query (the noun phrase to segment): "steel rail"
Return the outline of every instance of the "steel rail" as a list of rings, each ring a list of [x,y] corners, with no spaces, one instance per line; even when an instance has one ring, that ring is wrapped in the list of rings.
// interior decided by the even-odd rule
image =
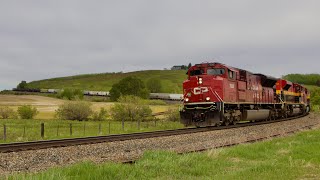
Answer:
[[[16,152],[20,151],[33,150],[61,147],[81,145],[88,144],[92,144],[108,142],[112,142],[130,140],[143,139],[159,137],[179,135],[211,131],[218,130],[238,128],[250,126],[260,125],[273,123],[297,119],[307,115],[299,115],[301,116],[292,117],[284,119],[273,120],[269,121],[262,121],[247,123],[240,123],[235,125],[214,127],[187,128],[182,129],[170,130],[159,131],[147,132],[136,133],[126,134],[110,135],[106,136],[99,136],[79,138],[75,138],[54,140],[48,140],[25,142],[10,143],[4,144],[0,144],[0,153]]]

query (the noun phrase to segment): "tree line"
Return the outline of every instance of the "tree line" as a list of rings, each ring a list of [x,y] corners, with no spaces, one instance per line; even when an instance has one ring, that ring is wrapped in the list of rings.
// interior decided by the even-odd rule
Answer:
[[[66,89],[60,92],[55,96],[59,98],[74,101],[68,101],[61,105],[59,107],[56,111],[56,116],[58,119],[71,120],[77,120],[81,121],[92,120],[99,121],[106,120],[109,115],[114,120],[128,121],[147,120],[153,119],[152,115],[152,111],[146,101],[149,97],[150,92],[161,92],[162,87],[161,80],[157,78],[151,78],[145,83],[140,79],[136,77],[132,76],[123,79],[113,85],[110,91],[110,99],[115,102],[119,102],[114,104],[108,113],[106,109],[102,108],[98,111],[93,111],[91,107],[91,103],[85,101],[81,101],[83,98],[83,94],[80,90],[74,89]],[[33,119],[38,113],[35,107],[27,106],[19,107],[18,112],[14,112],[10,107],[0,107],[0,118],[5,119],[17,119],[19,114],[20,119]],[[170,111],[167,119],[174,121],[179,120],[179,113],[177,108],[175,111]],[[26,88],[26,82],[24,81],[17,86],[20,88]]]
[[[320,74],[290,74],[283,76],[283,78],[292,82],[293,82],[306,85],[312,85],[319,86],[320,88]]]

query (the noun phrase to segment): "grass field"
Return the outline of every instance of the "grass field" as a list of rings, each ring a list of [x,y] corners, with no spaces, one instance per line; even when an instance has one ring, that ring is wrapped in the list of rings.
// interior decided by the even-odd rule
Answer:
[[[244,144],[229,148],[211,150],[206,152],[180,155],[170,152],[146,152],[142,159],[131,165],[125,164],[109,163],[98,165],[88,162],[78,164],[67,167],[56,168],[37,174],[21,174],[12,176],[8,179],[107,179],[246,179],[320,179],[320,129],[306,132],[301,132],[290,137],[273,139],[268,141],[251,144]]]
[[[13,95],[0,95],[0,106],[8,106],[15,110],[22,105],[32,105],[38,109],[39,113],[35,118],[35,120],[21,120],[17,119],[13,120],[6,120],[0,119],[0,143],[17,142],[40,140],[42,140],[40,130],[41,123],[45,123],[45,135],[43,139],[57,139],[75,137],[95,136],[100,135],[115,134],[150,131],[172,129],[182,128],[184,126],[178,122],[163,121],[165,117],[162,115],[156,117],[160,120],[147,122],[141,122],[139,129],[137,122],[125,122],[124,130],[122,127],[122,123],[120,122],[110,120],[106,121],[89,121],[81,122],[77,121],[59,120],[55,120],[55,110],[66,101],[63,100],[47,97],[31,95],[21,95],[17,96]],[[162,105],[150,105],[150,107],[154,113],[163,112],[177,105],[166,105],[165,103]],[[108,112],[111,106],[115,103],[95,102],[92,105],[92,109],[98,111],[103,106]],[[6,125],[7,136],[5,142],[4,137],[4,125]],[[161,103],[154,100],[151,101],[147,100],[146,101],[154,104]],[[70,133],[70,124],[72,124],[72,136]]]
[[[125,73],[108,73],[96,74],[82,75],[66,77],[57,78],[45,80],[35,81],[28,83],[28,88],[48,88],[46,89],[53,88],[57,89],[68,88],[76,88],[84,90],[94,90],[109,91],[114,83],[118,82],[122,79],[129,76],[135,76],[141,79],[145,82],[152,78],[160,78],[163,89],[162,92],[167,93],[182,93],[182,83],[186,78],[186,71],[182,70],[170,71],[172,70],[148,70],[146,71],[141,71]]]
[[[20,106],[25,105],[30,105],[35,107],[38,109],[39,113],[34,119],[47,120],[55,119],[55,110],[59,108],[57,107],[67,101],[63,100],[49,97],[32,95],[0,95],[0,106],[8,106],[15,110]],[[172,105],[166,105],[164,102],[163,106],[160,101],[158,106],[156,100],[150,100],[151,103],[153,103],[156,105],[150,105],[150,107],[154,113],[167,111]],[[92,109],[96,111],[99,111],[101,107],[106,108],[107,112],[114,103],[108,102],[92,102]],[[0,120],[0,125],[1,123],[1,118]]]
[[[182,124],[178,122],[173,122],[161,120],[156,121],[140,122],[140,129],[137,122],[125,122],[123,130],[122,127],[122,123],[118,121],[89,121],[81,122],[77,121],[59,120],[0,120],[0,143],[19,142],[42,140],[69,138],[82,137],[102,135],[119,134],[138,132],[154,131],[159,130],[165,130],[183,128]],[[44,123],[45,129],[45,135],[43,139],[41,137],[41,123]],[[7,137],[6,141],[4,141],[3,136],[4,136],[3,129],[4,124],[6,125]],[[72,124],[72,134],[70,134],[70,124]]]

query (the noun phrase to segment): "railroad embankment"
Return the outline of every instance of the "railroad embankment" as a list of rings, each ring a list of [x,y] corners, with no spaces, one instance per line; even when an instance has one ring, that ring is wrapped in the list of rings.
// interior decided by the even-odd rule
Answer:
[[[72,178],[76,177],[101,179],[150,178],[163,178],[167,179],[184,178],[191,179],[195,178],[206,179],[215,178],[222,179],[226,178],[255,179],[259,177],[267,179],[297,179],[312,178],[316,179],[320,177],[320,158],[319,154],[320,144],[320,134],[319,125],[312,130],[304,130],[293,135],[291,132],[308,123],[319,123],[320,119],[318,115],[313,114],[295,121],[281,122],[267,125],[200,133],[189,135],[181,135],[161,138],[157,138],[90,145],[20,152],[14,153],[0,154],[1,173],[38,172],[37,174],[28,175],[18,174],[14,178],[59,178]],[[254,137],[258,139],[270,137],[262,142],[251,144],[240,142],[246,142]],[[112,161],[129,161],[136,160],[133,165],[110,163]],[[240,143],[242,145],[226,148],[216,148],[225,145]],[[198,153],[186,153],[205,149],[208,151]],[[276,134],[284,137],[271,138]],[[60,168],[50,169],[57,166],[65,166]],[[165,150],[170,152],[162,152]],[[183,153],[183,155],[176,154]]]

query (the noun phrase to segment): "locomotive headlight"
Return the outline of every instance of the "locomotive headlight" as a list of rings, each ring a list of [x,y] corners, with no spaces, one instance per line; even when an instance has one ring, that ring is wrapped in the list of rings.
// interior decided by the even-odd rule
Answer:
[[[189,98],[187,98],[186,97],[185,102],[189,102]]]
[[[202,84],[203,83],[203,79],[201,78],[199,78],[199,84]]]
[[[210,99],[212,98],[208,97],[207,96],[206,101],[210,101]]]

